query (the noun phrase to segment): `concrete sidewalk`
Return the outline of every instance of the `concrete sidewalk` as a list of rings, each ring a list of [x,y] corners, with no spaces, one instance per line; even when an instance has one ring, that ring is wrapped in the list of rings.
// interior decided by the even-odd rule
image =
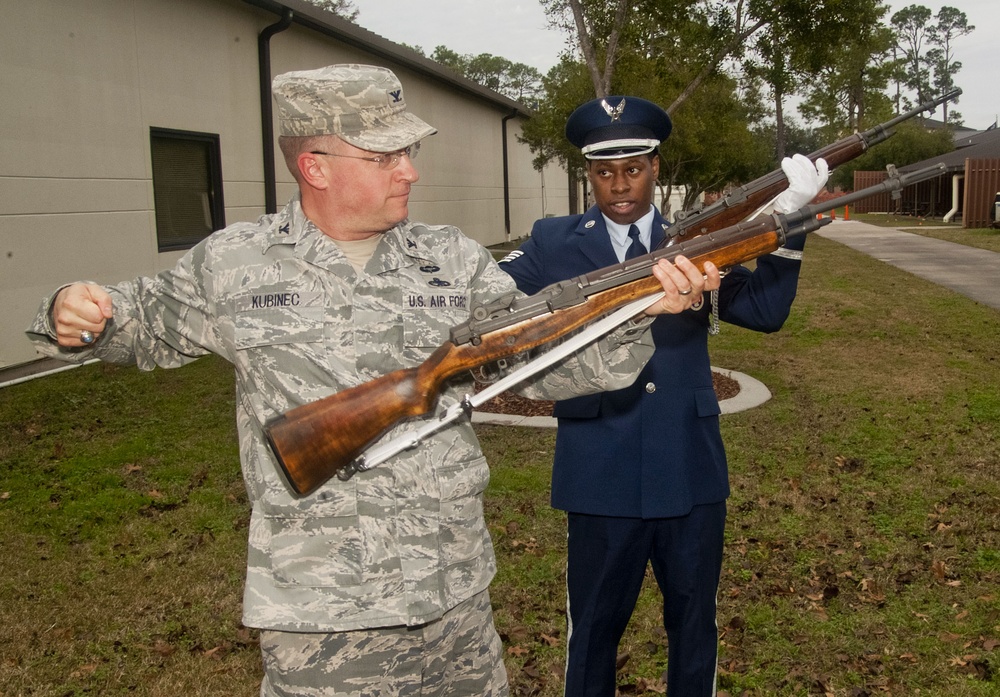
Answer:
[[[836,220],[814,234],[839,242],[865,254],[956,292],[985,305],[1000,310],[1000,253],[966,246],[902,231],[894,228],[881,227],[856,221]]]

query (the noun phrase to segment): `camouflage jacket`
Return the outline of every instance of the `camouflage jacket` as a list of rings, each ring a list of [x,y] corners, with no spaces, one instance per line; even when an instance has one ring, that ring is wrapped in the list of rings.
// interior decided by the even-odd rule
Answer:
[[[263,437],[262,424],[275,415],[399,368],[417,366],[449,338],[449,328],[468,319],[471,306],[516,292],[512,279],[497,267],[488,251],[453,227],[404,222],[386,233],[362,274],[356,273],[336,244],[306,219],[296,196],[281,212],[252,223],[238,223],[214,234],[188,252],[172,270],[107,288],[114,300],[114,317],[91,349],[64,349],[55,344],[48,312],[54,295],[45,300],[28,334],[44,354],[77,362],[95,358],[145,369],[180,366],[212,351],[235,365],[239,443],[244,480],[252,506],[243,620],[247,626],[292,631],[332,631],[425,623],[487,587],[495,571],[495,558],[483,515],[482,498],[490,473],[470,423],[455,423],[387,463],[344,482],[334,478],[307,497],[292,496]],[[645,325],[618,330],[533,380],[524,394],[553,399],[628,385],[649,358],[653,348]],[[471,380],[451,379],[440,397],[445,408],[471,391]],[[414,426],[403,424],[386,436]]]

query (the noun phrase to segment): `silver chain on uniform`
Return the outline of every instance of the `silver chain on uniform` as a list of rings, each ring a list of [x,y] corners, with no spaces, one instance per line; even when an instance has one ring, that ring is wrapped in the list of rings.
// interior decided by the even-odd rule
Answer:
[[[708,333],[713,336],[718,335],[720,331],[720,324],[719,315],[718,290],[713,290],[710,292],[711,314],[711,318]]]
[[[711,307],[710,324],[708,330],[709,335],[714,336],[720,334],[720,327],[718,295],[718,290],[711,290],[709,300]],[[672,235],[665,246],[673,246],[678,239]],[[729,271],[720,271],[720,278],[724,277]]]

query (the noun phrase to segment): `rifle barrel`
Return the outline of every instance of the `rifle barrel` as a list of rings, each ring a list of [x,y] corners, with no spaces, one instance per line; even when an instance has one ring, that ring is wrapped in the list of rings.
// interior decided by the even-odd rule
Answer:
[[[435,407],[443,382],[451,376],[554,341],[637,298],[650,296],[661,288],[651,273],[655,260],[683,254],[701,269],[709,260],[722,270],[774,251],[784,243],[787,235],[804,233],[828,223],[830,219],[816,220],[816,214],[830,208],[829,203],[807,206],[791,214],[763,216],[701,236],[689,242],[664,249],[572,279],[581,289],[581,303],[539,314],[537,303],[531,303],[522,311],[511,311],[516,302],[509,300],[508,312],[488,312],[465,323],[463,335],[478,338],[460,345],[448,340],[417,368],[402,369],[274,417],[263,427],[269,445],[292,490],[299,495],[308,495],[363,454],[364,450],[402,420],[427,414]],[[899,189],[942,173],[946,166],[940,164],[904,175],[895,175],[879,184],[840,198],[845,204],[875,194]]]
[[[867,131],[862,134],[863,138],[869,134],[873,137],[881,132],[889,132],[880,139],[883,140],[891,134],[891,129],[897,125],[925,111],[929,111],[946,102],[954,99],[962,94],[962,88],[957,88],[944,95],[919,105],[908,111],[901,114],[886,122]],[[869,142],[869,147],[874,144]]]
[[[672,228],[672,234],[677,239],[690,238],[732,225],[752,214],[787,188],[788,183],[783,171],[779,168],[747,184],[733,188],[722,198],[705,208],[680,217]],[[894,127],[924,111],[928,111],[945,102],[955,98],[963,92],[960,88],[922,104],[866,131],[852,134],[809,154],[809,159],[814,162],[822,157],[832,170],[859,156],[872,147],[893,135]]]

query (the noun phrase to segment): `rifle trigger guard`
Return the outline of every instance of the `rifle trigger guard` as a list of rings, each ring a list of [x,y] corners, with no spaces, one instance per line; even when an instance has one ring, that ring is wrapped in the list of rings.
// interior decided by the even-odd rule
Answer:
[[[485,364],[469,370],[475,382],[488,385],[496,382],[509,366],[506,359],[502,358],[491,364]],[[486,368],[490,365],[495,365],[497,369],[493,372],[488,373]]]

